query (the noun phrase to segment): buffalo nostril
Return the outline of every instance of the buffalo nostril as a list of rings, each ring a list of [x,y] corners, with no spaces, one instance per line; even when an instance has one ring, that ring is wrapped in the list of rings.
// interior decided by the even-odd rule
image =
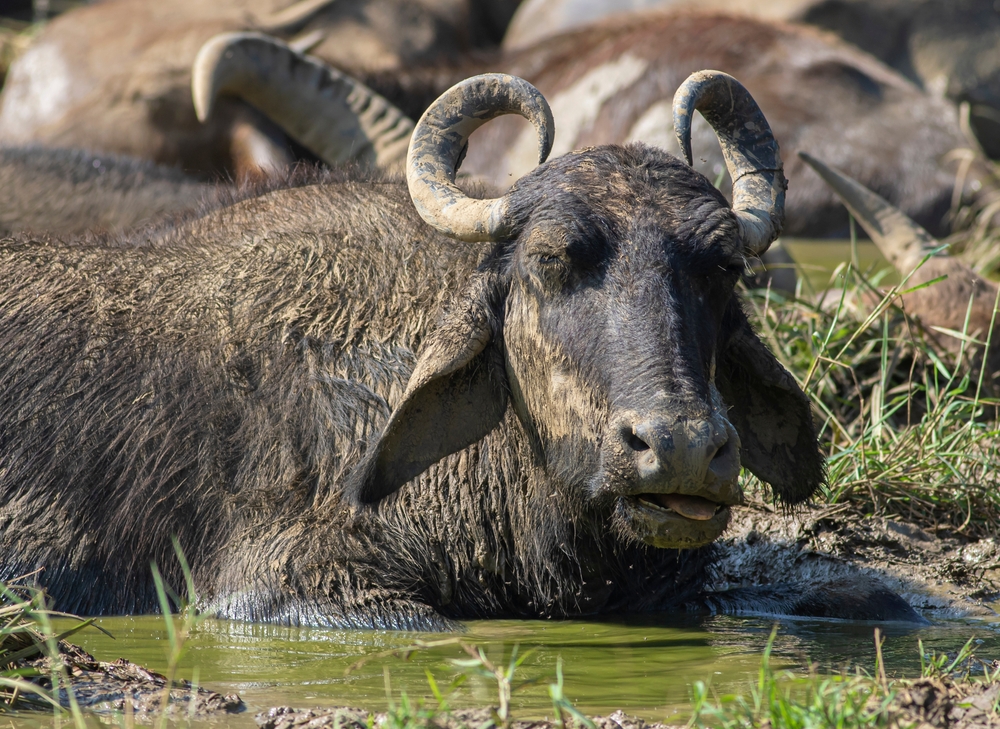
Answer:
[[[633,432],[628,432],[626,438],[626,442],[631,449],[637,452],[645,451],[650,449],[650,445]]]

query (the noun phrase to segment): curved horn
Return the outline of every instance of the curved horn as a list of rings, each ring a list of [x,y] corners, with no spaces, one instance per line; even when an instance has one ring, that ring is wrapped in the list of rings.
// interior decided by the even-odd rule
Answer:
[[[387,100],[351,77],[294,51],[277,39],[258,33],[224,33],[214,37],[201,48],[192,68],[192,94],[198,119],[204,122],[211,113],[216,98],[223,93],[238,96],[259,109],[299,142],[333,167],[352,160],[369,167],[394,170],[402,164],[414,123]]]
[[[317,13],[334,4],[338,0],[299,0],[281,10],[277,11],[260,20],[256,25],[259,30],[270,33],[280,32],[304,23]]]
[[[460,82],[440,96],[424,113],[413,132],[406,164],[409,190],[416,209],[427,223],[451,237],[469,241],[495,241],[510,235],[507,196],[490,200],[471,199],[455,185],[455,176],[465,152],[469,136],[484,123],[500,115],[515,113],[527,118],[537,129],[539,164],[543,163],[551,150],[554,138],[554,123],[548,103],[534,86],[520,78],[504,74],[483,74]]]
[[[833,189],[850,212],[868,234],[884,256],[896,269],[905,275],[914,270],[930,252],[942,245],[923,228],[887,201],[859,183],[805,152],[799,151],[798,155]],[[947,256],[942,251],[938,255]]]
[[[753,98],[741,83],[731,76],[719,71],[705,70],[693,74],[678,88],[673,101],[674,132],[688,165],[692,165],[691,142],[691,125],[694,110],[699,110],[717,134],[733,185],[733,209],[737,217],[741,238],[745,247],[755,255],[761,255],[780,233],[783,223],[786,182],[778,145],[765,118]]]

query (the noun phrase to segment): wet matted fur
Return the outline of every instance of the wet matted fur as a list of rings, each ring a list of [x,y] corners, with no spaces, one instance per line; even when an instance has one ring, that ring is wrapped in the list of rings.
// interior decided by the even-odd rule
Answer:
[[[678,609],[697,600],[705,553],[652,548],[635,539],[619,497],[603,488],[613,479],[595,459],[611,409],[653,387],[670,390],[677,410],[704,408],[716,366],[725,404],[743,439],[743,462],[791,503],[808,497],[824,477],[806,398],[748,326],[733,289],[743,264],[732,257],[737,226],[725,199],[700,175],[662,151],[634,145],[591,149],[551,161],[519,181],[511,197],[516,236],[486,249],[436,234],[417,217],[403,184],[382,180],[346,180],[267,193],[215,211],[176,230],[162,244],[10,241],[0,248],[5,286],[0,316],[0,579],[43,567],[40,577],[60,608],[86,614],[155,610],[149,564],[155,561],[174,585],[182,584],[170,540],[176,534],[190,561],[201,601],[220,615],[240,619],[366,627],[444,628],[454,619],[485,617],[554,617]],[[532,409],[557,358],[574,394],[543,418]],[[428,436],[437,437],[433,464],[412,460],[405,438]],[[547,362],[524,357],[532,346],[552,353]],[[391,417],[410,433],[400,440],[386,427]],[[783,425],[766,437],[750,437],[754,427]]]

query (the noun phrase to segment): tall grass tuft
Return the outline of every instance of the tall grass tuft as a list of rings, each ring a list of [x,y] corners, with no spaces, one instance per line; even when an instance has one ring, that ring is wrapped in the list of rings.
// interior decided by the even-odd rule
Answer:
[[[154,562],[151,566],[154,583],[165,625],[168,640],[166,680],[162,694],[158,726],[162,729],[167,725],[171,691],[175,686],[179,665],[186,652],[187,642],[192,632],[204,618],[196,609],[197,596],[191,571],[187,560],[176,536],[172,536],[172,543],[184,577],[186,592],[182,597],[165,582],[157,565]],[[195,675],[191,685],[191,695],[189,703],[189,711],[192,718],[196,706],[197,686],[197,676]],[[178,608],[176,622],[171,608],[171,600]]]
[[[796,676],[788,672],[774,672],[769,661],[777,631],[775,627],[764,651],[756,681],[746,693],[724,695],[710,700],[708,687],[700,680],[693,685],[692,714],[687,729],[749,729],[760,727],[775,729],[872,729],[889,726],[891,717],[889,710],[894,694],[891,688],[866,675]]]
[[[854,261],[842,264],[833,275],[834,288],[819,294],[805,290],[804,280],[796,297],[768,290],[746,292],[751,318],[761,336],[810,397],[821,420],[820,437],[828,456],[829,486],[823,497],[830,503],[846,503],[862,513],[900,517],[927,527],[975,537],[993,535],[1000,517],[1000,430],[997,423],[998,402],[979,364],[985,345],[962,331],[947,334],[959,344],[950,352],[931,342],[942,333],[928,330],[907,314],[899,296],[908,292],[907,282],[882,290],[887,271],[862,271]],[[751,488],[763,489],[761,483],[751,481]]]

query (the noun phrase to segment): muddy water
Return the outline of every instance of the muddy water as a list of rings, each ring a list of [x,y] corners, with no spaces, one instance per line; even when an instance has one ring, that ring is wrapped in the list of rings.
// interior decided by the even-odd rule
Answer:
[[[270,706],[320,707],[349,705],[381,710],[387,705],[386,673],[394,696],[404,689],[411,697],[430,697],[425,671],[429,669],[443,689],[459,673],[447,660],[464,656],[458,646],[449,645],[418,652],[405,661],[397,657],[377,657],[381,652],[410,645],[415,639],[438,640],[454,637],[482,646],[493,662],[506,662],[515,644],[521,652],[532,651],[517,676],[542,681],[514,695],[516,715],[527,719],[552,713],[546,684],[553,680],[557,661],[562,660],[566,694],[588,713],[605,713],[620,708],[648,719],[683,722],[693,681],[708,681],[719,694],[747,690],[760,664],[760,655],[774,623],[771,619],[722,617],[675,620],[660,617],[628,622],[481,621],[469,623],[467,632],[455,636],[297,628],[208,620],[199,625],[188,642],[180,674],[216,691],[239,693],[250,708],[245,714],[213,721],[214,726],[253,727],[253,714]],[[804,672],[811,663],[827,669],[874,668],[873,625],[834,621],[787,620],[780,623],[774,665]],[[969,622],[931,626],[917,630],[889,626],[885,652],[889,674],[919,675],[918,637],[929,648],[955,652],[970,636],[978,638],[981,658],[1000,658],[1000,624]],[[125,657],[158,671],[165,670],[167,642],[163,619],[155,616],[104,618],[98,623],[114,635],[114,640],[92,629],[73,638],[102,661]],[[495,703],[496,687],[479,678],[468,681],[450,702],[455,707]],[[14,729],[26,729],[52,723],[22,717],[8,723]],[[377,656],[346,677],[346,669],[365,656]],[[9,718],[0,719],[0,727],[7,727]]]
[[[870,240],[858,241],[854,249],[848,240],[816,240],[787,238],[782,240],[781,244],[791,255],[798,265],[799,272],[807,280],[813,291],[820,291],[830,286],[839,286],[843,284],[831,278],[838,266],[852,260],[852,255],[860,269],[870,275],[883,271],[891,270],[891,266]],[[898,278],[893,271],[880,279],[884,283],[890,285],[898,282]]]

